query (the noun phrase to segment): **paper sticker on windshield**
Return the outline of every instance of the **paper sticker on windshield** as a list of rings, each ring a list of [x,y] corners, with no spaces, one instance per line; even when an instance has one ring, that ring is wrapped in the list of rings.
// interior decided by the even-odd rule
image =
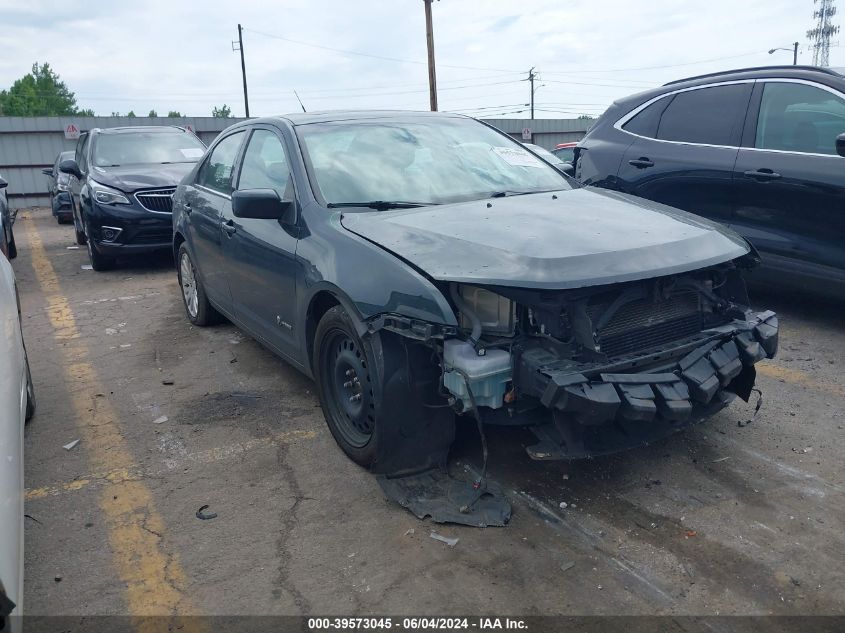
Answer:
[[[184,149],[180,149],[180,153],[181,152],[185,158],[200,158],[203,156],[204,152],[201,148],[186,148]]]
[[[539,161],[532,155],[526,151],[518,148],[504,147],[492,147],[492,151],[505,161],[510,165],[540,168],[544,167],[543,163]]]

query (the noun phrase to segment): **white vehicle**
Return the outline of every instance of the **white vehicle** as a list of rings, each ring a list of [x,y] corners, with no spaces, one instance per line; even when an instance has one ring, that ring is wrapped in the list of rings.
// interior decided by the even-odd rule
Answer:
[[[23,598],[24,486],[23,451],[24,423],[34,414],[35,400],[26,352],[22,336],[19,305],[14,273],[8,260],[0,255],[0,631],[9,630],[5,627],[7,615],[21,615]]]

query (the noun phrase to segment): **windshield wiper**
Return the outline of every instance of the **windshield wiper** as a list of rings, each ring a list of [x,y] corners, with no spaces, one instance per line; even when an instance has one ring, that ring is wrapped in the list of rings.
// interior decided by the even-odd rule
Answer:
[[[436,203],[430,203],[399,201],[385,201],[375,200],[377,201],[353,202],[332,202],[327,204],[327,208],[351,208],[360,207],[369,208],[381,211],[392,209],[403,209],[416,208],[431,205]]]
[[[488,197],[495,198],[517,196],[533,194],[538,193],[546,193],[558,190],[538,190],[526,191],[506,190],[493,192]]]

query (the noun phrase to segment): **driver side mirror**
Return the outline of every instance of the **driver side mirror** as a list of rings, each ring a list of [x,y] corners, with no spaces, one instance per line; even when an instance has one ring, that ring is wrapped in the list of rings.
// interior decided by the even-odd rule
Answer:
[[[44,168],[41,170],[44,175],[53,177],[54,173],[52,167],[47,167],[49,168]]]
[[[836,147],[837,153],[841,156],[845,157],[845,133],[839,135],[836,139]]]
[[[60,163],[59,168],[60,171],[74,176],[79,179],[83,177],[80,169],[77,163],[74,159],[67,159],[69,160],[64,160]]]
[[[282,200],[277,192],[272,189],[247,189],[233,191],[231,200],[234,217],[242,218],[265,219],[278,220],[287,225],[296,224],[296,206],[293,200]]]
[[[556,165],[556,168],[567,176],[574,177],[575,173],[575,169],[571,162],[563,162],[565,163]]]

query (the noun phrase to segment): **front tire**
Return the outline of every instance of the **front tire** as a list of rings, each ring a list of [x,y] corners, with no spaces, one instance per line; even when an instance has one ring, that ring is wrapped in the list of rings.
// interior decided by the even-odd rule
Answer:
[[[26,402],[25,421],[29,421],[34,416],[36,408],[36,401],[33,383],[32,380],[28,358],[25,359],[26,365],[26,378],[27,382],[26,389],[27,400]]]
[[[335,306],[327,311],[318,324],[315,335],[313,366],[321,405],[329,429],[338,444],[348,457],[361,466],[370,467],[377,458],[381,433],[377,417],[376,394],[378,376],[372,345],[359,337],[349,316],[341,306]]]
[[[86,240],[89,259],[93,270],[99,272],[108,271],[114,267],[114,258],[101,254],[94,245],[91,239]]]
[[[87,239],[84,230],[81,224],[77,224],[77,218],[74,212],[71,217],[74,225],[74,229],[76,242],[77,245],[86,245]]]
[[[178,250],[177,259],[177,275],[187,316],[191,323],[198,326],[205,326],[215,324],[221,320],[221,315],[211,304],[208,300],[203,286],[197,274],[195,267],[185,244],[183,242]]]

